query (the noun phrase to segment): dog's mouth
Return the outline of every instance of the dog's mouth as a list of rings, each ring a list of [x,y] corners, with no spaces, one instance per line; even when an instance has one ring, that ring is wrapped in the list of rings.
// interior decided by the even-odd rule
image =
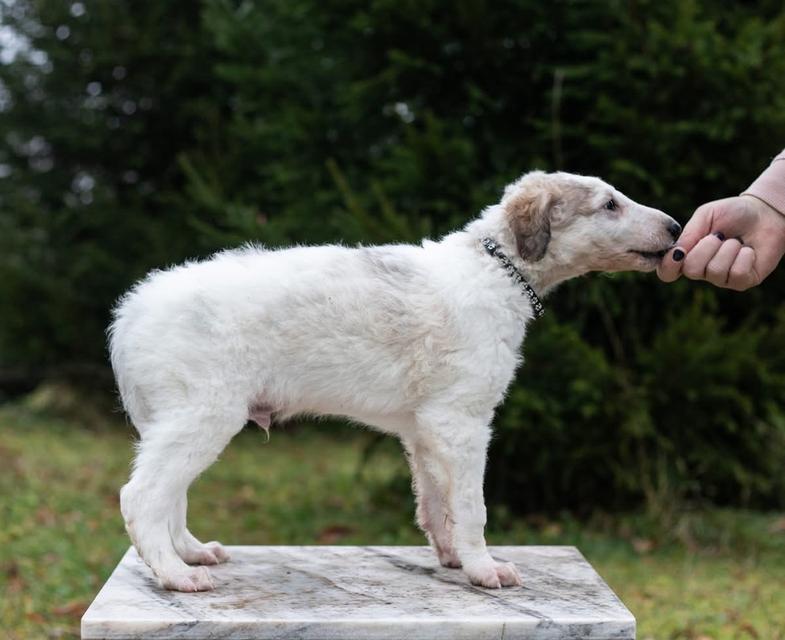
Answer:
[[[630,250],[629,253],[635,254],[642,257],[647,260],[661,260],[670,249],[670,248],[654,251]]]

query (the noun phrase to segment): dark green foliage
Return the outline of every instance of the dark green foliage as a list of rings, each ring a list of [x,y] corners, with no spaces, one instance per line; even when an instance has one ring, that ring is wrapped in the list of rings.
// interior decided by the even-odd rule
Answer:
[[[3,10],[3,19],[47,56],[49,65],[24,54],[1,66],[0,163],[11,171],[0,183],[0,384],[18,377],[31,383],[52,372],[92,371],[103,365],[103,332],[112,300],[145,270],[249,240],[275,245],[290,242],[411,240],[452,230],[497,198],[504,183],[533,167],[599,174],[639,201],[661,207],[683,222],[700,203],[740,192],[785,144],[785,10],[780,2],[727,3],[689,0],[588,2],[385,0],[367,2],[296,0],[166,2],[23,0]],[[527,362],[498,417],[488,480],[489,495],[520,510],[621,508],[645,502],[655,510],[675,499],[773,507],[785,504],[785,308],[781,300],[785,277],[781,269],[765,285],[742,295],[684,281],[667,287],[650,275],[591,276],[565,285],[549,299],[547,318],[533,326],[525,348]],[[57,38],[57,26],[68,26],[68,38]]]
[[[650,346],[629,353],[630,364],[613,364],[615,358],[590,345],[571,327],[550,317],[534,330],[525,347],[526,363],[497,421],[499,432],[493,447],[489,472],[490,490],[495,499],[525,510],[565,507],[584,513],[601,505],[610,508],[630,507],[645,498],[651,508],[666,511],[675,504],[698,501],[763,506],[782,505],[785,488],[780,468],[785,455],[785,421],[782,414],[782,393],[785,386],[785,373],[781,358],[771,358],[773,343],[781,354],[783,326],[744,326],[729,332],[725,320],[708,310],[700,295],[691,305],[666,320]]]
[[[2,8],[2,22],[27,38],[28,45],[11,64],[0,65],[5,107],[0,113],[0,161],[11,173],[0,181],[0,376],[5,379],[37,378],[49,372],[93,376],[105,360],[103,335],[112,302],[124,288],[154,265],[163,265],[195,253],[188,242],[194,234],[181,234],[188,218],[168,201],[184,181],[175,159],[183,147],[193,143],[197,121],[200,127],[222,97],[209,95],[213,85],[205,74],[207,48],[193,45],[201,11],[192,2],[140,3],[72,3],[54,2],[19,2]]]

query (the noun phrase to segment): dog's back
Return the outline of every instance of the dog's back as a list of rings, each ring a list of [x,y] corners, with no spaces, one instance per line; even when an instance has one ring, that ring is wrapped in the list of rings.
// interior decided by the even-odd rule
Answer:
[[[357,249],[329,246],[271,251],[255,248],[219,253],[211,259],[153,273],[130,291],[117,305],[110,333],[111,358],[124,406],[141,433],[159,410],[210,399],[251,405],[257,401],[274,408],[279,417],[304,412],[349,415],[384,412],[412,405],[426,390],[430,370],[454,345],[453,312],[443,304],[422,246],[392,245]]]

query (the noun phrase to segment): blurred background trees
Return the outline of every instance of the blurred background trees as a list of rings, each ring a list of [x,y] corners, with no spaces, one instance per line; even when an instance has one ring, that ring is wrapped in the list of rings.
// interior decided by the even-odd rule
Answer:
[[[503,185],[532,167],[597,174],[639,201],[658,206],[684,222],[699,203],[740,192],[785,145],[785,9],[780,1],[730,3],[686,0],[585,2],[388,0],[124,1],[2,0],[0,12],[0,394],[9,400],[49,380],[67,380],[95,395],[112,393],[103,336],[114,299],[147,271],[250,240],[273,246],[289,243],[410,241],[456,228],[499,197]],[[548,316],[533,325],[525,346],[526,364],[499,415],[487,481],[489,497],[518,511],[620,509],[645,504],[655,512],[667,504],[711,503],[772,508],[785,506],[785,274],[781,268],[765,285],[742,295],[684,281],[667,287],[650,275],[591,276],[565,285],[548,300]]]

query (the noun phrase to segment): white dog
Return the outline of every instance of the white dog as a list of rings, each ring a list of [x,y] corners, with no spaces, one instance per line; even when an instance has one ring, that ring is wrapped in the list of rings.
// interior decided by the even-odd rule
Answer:
[[[515,566],[495,561],[485,549],[483,479],[492,417],[521,361],[520,348],[528,322],[539,312],[539,298],[560,282],[591,271],[652,270],[680,232],[679,224],[661,211],[639,205],[599,179],[563,173],[531,172],[506,188],[501,202],[486,209],[479,218],[438,242],[359,248],[332,245],[271,250],[253,247],[220,253],[208,260],[152,273],[120,300],[111,329],[111,359],[124,406],[141,436],[131,478],[121,491],[121,509],[130,538],[164,587],[187,592],[214,588],[208,570],[202,567],[229,559],[219,543],[202,544],[186,528],[187,488],[216,458],[250,418],[263,427],[298,414],[341,415],[399,437],[408,453],[417,500],[417,519],[444,566],[461,567],[472,583],[492,588],[522,584]]]

